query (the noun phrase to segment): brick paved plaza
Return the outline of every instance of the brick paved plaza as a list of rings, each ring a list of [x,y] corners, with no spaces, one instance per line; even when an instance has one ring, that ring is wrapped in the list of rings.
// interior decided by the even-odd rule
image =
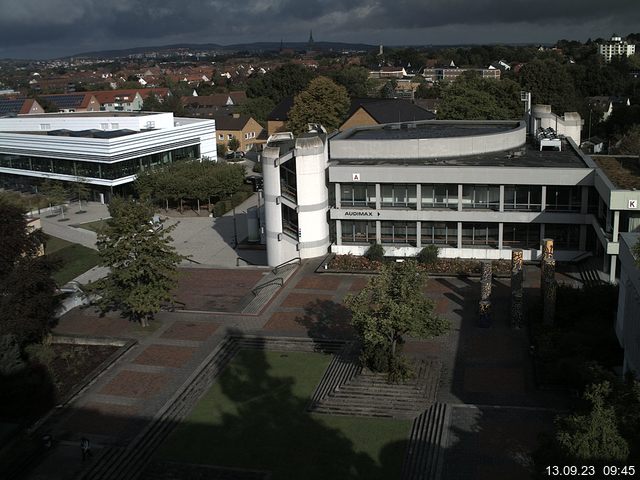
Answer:
[[[147,422],[157,414],[220,343],[227,333],[239,333],[332,339],[352,338],[349,313],[344,306],[344,297],[362,289],[369,278],[365,275],[339,275],[314,272],[317,262],[302,264],[257,316],[237,313],[237,305],[264,275],[265,271],[246,269],[190,269],[182,276],[176,298],[187,305],[186,311],[162,312],[147,331],[114,314],[102,317],[91,308],[74,310],[60,320],[55,333],[135,339],[137,343],[80,395],[69,408],[53,417],[47,427],[68,445],[85,436],[91,436],[98,452],[102,446],[125,447]],[[449,465],[446,478],[526,478],[526,459],[539,432],[550,428],[554,408],[562,408],[562,399],[534,390],[526,332],[508,327],[507,316],[509,288],[508,279],[494,281],[494,320],[490,329],[476,326],[476,308],[479,297],[479,282],[474,278],[438,277],[429,280],[425,294],[435,302],[437,313],[451,320],[452,330],[448,335],[432,340],[408,340],[404,347],[406,353],[415,358],[438,361],[443,365],[436,400],[452,407],[445,461]],[[85,467],[78,458],[78,463],[66,462],[65,467],[48,474],[47,478],[72,478]],[[525,282],[532,293],[537,281],[536,272],[532,271]],[[41,478],[51,459],[34,470],[32,478]]]

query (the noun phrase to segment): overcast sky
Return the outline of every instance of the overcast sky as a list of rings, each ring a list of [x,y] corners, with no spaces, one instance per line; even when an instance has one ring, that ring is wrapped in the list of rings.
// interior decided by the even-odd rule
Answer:
[[[323,0],[0,0],[0,57],[23,58],[48,58],[90,51],[179,43],[183,42],[228,44],[261,41],[306,41],[311,28],[316,41],[341,41],[393,45],[412,44],[416,45],[474,43],[549,43],[564,38],[584,41],[588,38],[607,37],[614,32],[624,35],[640,31],[640,0]]]

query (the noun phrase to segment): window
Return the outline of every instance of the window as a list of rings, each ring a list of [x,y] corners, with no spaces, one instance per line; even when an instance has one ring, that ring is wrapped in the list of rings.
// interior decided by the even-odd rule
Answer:
[[[547,224],[545,226],[545,238],[550,238],[554,240],[554,249],[559,250],[579,250],[579,232],[580,228],[579,225],[569,225]]]
[[[434,244],[454,247],[458,247],[457,240],[457,222],[421,222],[421,241],[422,245]]]
[[[542,190],[540,186],[514,185],[507,185],[505,189],[504,207],[505,211],[509,210],[514,211],[541,211],[541,194]]]
[[[51,125],[47,123],[42,123],[44,124],[40,124],[40,130],[49,130],[51,129]]]
[[[228,140],[230,140],[234,138],[233,135],[234,134],[228,134],[227,137]]]
[[[381,224],[381,240],[382,244],[398,244],[416,246],[416,222],[395,222],[383,221]]]
[[[119,129],[119,123],[111,123],[111,129],[115,130]]]
[[[280,182],[282,195],[294,202],[297,202],[297,189],[296,166],[296,161],[295,158],[281,165],[280,170]]]
[[[375,243],[376,239],[376,222],[366,221],[353,221],[341,220],[342,236],[342,242],[345,244],[366,244]]]
[[[281,203],[282,211],[282,224],[283,232],[289,236],[297,240],[299,231],[298,222],[298,217],[297,212],[293,209]]]
[[[341,184],[341,207],[364,207],[375,208],[375,197],[376,189],[375,184],[361,184],[358,183],[354,184]]]
[[[444,208],[457,210],[458,206],[458,185],[434,185],[428,184],[421,187],[421,205],[423,209],[434,208]]]
[[[108,130],[109,126],[109,124],[107,123],[101,123],[100,126],[101,124],[101,129],[104,130]]]
[[[416,185],[398,184],[381,184],[381,207],[404,208],[416,208]]]
[[[527,224],[505,223],[503,227],[503,246],[505,247],[529,249],[538,248],[540,247],[540,224]]]
[[[546,205],[546,209],[554,211],[575,212],[579,212],[581,208],[581,187],[547,186]]]
[[[462,243],[463,247],[497,247],[498,243],[498,223],[463,223],[462,230]]]
[[[219,140],[224,140],[224,134],[219,134],[218,137]]]
[[[463,205],[463,209],[472,209],[499,210],[499,186],[493,185],[463,185],[463,196],[462,201]]]

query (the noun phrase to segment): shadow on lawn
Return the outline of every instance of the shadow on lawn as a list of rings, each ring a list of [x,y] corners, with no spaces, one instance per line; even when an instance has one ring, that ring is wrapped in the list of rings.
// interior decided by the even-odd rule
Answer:
[[[291,357],[296,356],[296,352],[271,354],[269,359],[263,350],[240,351],[218,380],[219,390],[215,392],[218,402],[205,400],[194,412],[189,423],[179,427],[161,450],[157,459],[169,456],[168,460],[192,464],[206,462],[224,466],[271,472],[273,479],[390,479],[399,477],[408,431],[404,431],[399,440],[384,444],[380,439],[385,432],[364,431],[365,425],[373,425],[369,419],[325,417],[305,412],[310,396],[326,365],[302,364]],[[377,450],[371,444],[381,446],[374,455],[355,450],[354,442],[342,431],[341,427],[364,440],[371,436],[369,445],[359,445],[360,449]],[[283,371],[283,367],[297,370],[292,376],[270,375],[273,370]],[[203,419],[203,415],[209,417],[210,425],[194,421]],[[196,478],[187,475],[181,478]]]
[[[97,476],[101,478],[137,478],[160,480],[233,478],[238,479],[298,479],[385,480],[399,478],[411,424],[389,420],[313,415],[305,411],[310,397],[327,366],[328,359],[317,354],[313,358],[301,352],[269,352],[262,349],[242,349],[219,376],[211,389],[199,398],[188,417],[182,420],[151,420],[136,409],[90,402],[83,406],[61,409],[30,436],[37,445],[30,451],[17,451],[3,478],[23,478],[29,475],[52,479],[83,478]],[[94,457],[83,463],[79,442],[84,436],[94,443]],[[37,443],[44,432],[53,435],[53,448],[38,451]],[[154,391],[143,391],[142,398],[153,400]],[[141,438],[140,431],[150,425],[150,434]]]

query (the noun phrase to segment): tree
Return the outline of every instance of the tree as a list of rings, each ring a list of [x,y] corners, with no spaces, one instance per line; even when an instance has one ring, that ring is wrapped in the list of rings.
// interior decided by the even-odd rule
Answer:
[[[352,314],[352,324],[363,344],[362,361],[372,368],[389,372],[390,376],[397,374],[403,367],[403,360],[398,351],[398,346],[407,335],[419,338],[425,338],[440,335],[449,329],[448,321],[437,316],[434,312],[434,302],[423,295],[423,290],[426,280],[426,274],[418,268],[417,263],[411,259],[400,263],[392,263],[384,264],[379,275],[371,279],[365,288],[357,294],[348,296],[344,301]]]
[[[239,108],[240,113],[247,115],[253,118],[264,127],[268,116],[275,107],[275,103],[270,98],[264,97],[257,97],[255,98],[248,98],[246,102]]]
[[[294,98],[294,102],[289,114],[289,127],[294,133],[299,134],[305,132],[309,123],[317,123],[323,125],[329,131],[334,131],[341,125],[345,118],[350,105],[350,101],[346,89],[326,77],[318,77],[310,82],[308,87]]]
[[[58,304],[56,293],[56,285],[51,276],[54,266],[46,257],[40,256],[45,237],[41,230],[29,230],[23,211],[3,195],[0,195],[0,270],[0,335],[12,335],[20,345],[38,341],[48,330],[50,321],[53,317]]]
[[[62,184],[58,181],[46,180],[40,187],[40,192],[47,200],[51,208],[52,206],[59,205],[60,211],[64,219],[64,202],[67,197],[67,193]]]
[[[228,146],[229,150],[233,151],[233,152],[237,151],[240,147],[240,143],[238,139],[234,137],[228,141]]]
[[[519,82],[524,88],[532,93],[532,99],[535,104],[547,104],[552,106],[552,109],[560,114],[567,111],[576,111],[578,104],[576,96],[574,83],[565,66],[554,60],[542,60],[536,59],[522,67],[519,74]]]
[[[628,155],[633,155],[640,156],[640,125],[637,124],[630,127],[622,138],[617,148],[619,154]]]
[[[514,82],[507,79],[499,81],[483,78],[472,72],[459,77],[454,81],[445,86],[442,92],[442,101],[438,108],[438,118],[453,120],[501,120],[522,118],[523,108],[520,102],[520,87]]]
[[[358,66],[347,66],[331,74],[331,78],[337,83],[345,87],[350,98],[367,97],[368,93],[369,79],[369,73],[366,68]]]
[[[91,291],[99,295],[98,304],[103,311],[120,310],[133,321],[139,321],[145,328],[164,304],[173,302],[171,292],[177,283],[177,266],[185,257],[177,254],[171,243],[170,233],[175,226],[160,229],[152,227],[151,222],[154,212],[149,204],[115,198],[108,207],[112,218],[99,234],[97,243],[102,265],[110,268],[110,274],[93,284]]]
[[[381,90],[381,96],[384,98],[394,98],[397,96],[396,93],[397,82],[395,79],[391,80],[390,80],[385,83]]]
[[[306,88],[311,80],[315,77],[315,74],[307,68],[303,66],[295,64],[287,64],[261,75],[258,75],[250,79],[247,85],[247,96],[251,98],[266,97],[270,99],[277,104],[286,97],[291,97],[297,94]]]
[[[556,439],[561,455],[570,463],[576,462],[581,464],[610,465],[617,462],[625,462],[629,455],[629,448],[627,442],[620,434],[617,427],[615,409],[606,401],[611,392],[611,387],[608,381],[589,386],[583,397],[590,403],[590,409],[587,413],[571,415],[559,421],[559,429],[556,435]]]
[[[90,190],[86,183],[86,179],[81,177],[77,177],[76,181],[71,184],[71,190],[73,194],[77,197],[79,203],[80,211],[82,211],[82,201],[87,201],[90,197]]]
[[[161,111],[162,105],[158,96],[151,92],[146,97],[143,101],[142,110],[145,111],[150,111],[152,112]]]

